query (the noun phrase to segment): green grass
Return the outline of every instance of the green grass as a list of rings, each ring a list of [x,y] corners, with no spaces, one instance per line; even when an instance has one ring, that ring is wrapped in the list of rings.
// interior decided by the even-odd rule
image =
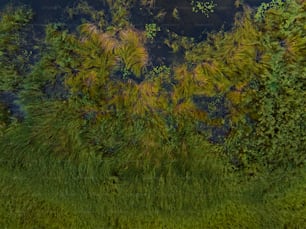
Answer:
[[[0,174],[1,197],[0,204],[0,227],[5,228],[185,228],[303,228],[306,224],[306,188],[305,184],[306,178],[303,168],[285,173],[277,172],[248,179],[231,170],[228,164],[218,154],[218,149],[196,147],[186,160],[185,166],[178,168],[179,160],[158,165],[147,163],[147,168],[142,168],[137,164],[112,159],[82,158],[82,163],[70,160],[64,160],[51,154],[37,144],[28,145],[28,138],[18,140],[16,145],[12,136],[18,137],[18,133],[26,130],[16,128],[7,139],[2,139],[0,146],[1,169]],[[136,153],[135,149],[126,149],[125,155]],[[11,137],[11,144],[6,144]],[[167,151],[166,146],[161,150]]]

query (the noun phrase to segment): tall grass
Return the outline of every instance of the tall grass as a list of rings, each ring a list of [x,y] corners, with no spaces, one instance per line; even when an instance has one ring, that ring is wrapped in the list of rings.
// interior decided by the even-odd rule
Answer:
[[[0,147],[1,167],[0,179],[1,191],[1,214],[0,226],[7,227],[29,228],[36,227],[59,228],[283,228],[286,224],[290,228],[302,228],[305,224],[305,171],[297,169],[294,175],[289,173],[281,178],[281,174],[269,174],[247,180],[243,175],[240,179],[232,170],[227,161],[218,156],[219,149],[202,140],[196,136],[190,136],[187,143],[197,146],[188,151],[188,157],[184,156],[186,148],[176,147],[176,156],[172,158],[161,157],[159,162],[146,158],[138,158],[134,156],[139,154],[139,149],[126,147],[117,157],[102,158],[94,154],[87,154],[78,161],[64,160],[49,152],[49,148],[39,142],[29,143],[29,137],[24,137],[29,130],[27,126],[16,127],[12,128],[1,141]],[[173,150],[173,146],[168,145],[150,150],[153,155]]]

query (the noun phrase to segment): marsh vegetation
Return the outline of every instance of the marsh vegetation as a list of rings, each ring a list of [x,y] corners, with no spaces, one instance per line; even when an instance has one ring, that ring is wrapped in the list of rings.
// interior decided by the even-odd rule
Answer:
[[[4,228],[213,228],[306,228],[306,134],[305,129],[306,27],[306,2],[301,0],[273,1],[253,9],[239,1],[235,4],[243,10],[237,13],[231,28],[193,36],[186,30],[181,33],[170,27],[162,27],[164,20],[184,20],[183,12],[156,7],[160,1],[119,0],[115,1],[100,1],[103,9],[90,4],[90,1],[80,1],[65,9],[66,21],[46,24],[43,33],[34,34],[35,11],[28,6],[5,6],[0,14],[0,226]],[[135,8],[150,15],[147,23],[135,25]]]

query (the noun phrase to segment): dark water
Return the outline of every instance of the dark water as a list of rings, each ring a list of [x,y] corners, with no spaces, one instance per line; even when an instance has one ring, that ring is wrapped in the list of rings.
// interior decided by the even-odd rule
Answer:
[[[0,8],[2,8],[6,5],[8,4],[12,4],[14,6],[22,5],[26,5],[32,8],[35,13],[35,24],[39,26],[45,24],[50,21],[56,21],[60,19],[61,19],[62,11],[65,7],[73,3],[76,0],[61,0],[63,1],[57,0],[6,0],[1,0],[0,3]]]
[[[235,0],[213,0],[217,5],[214,12],[208,18],[204,15],[200,13],[196,14],[192,12],[190,4],[191,0],[181,0],[177,1],[171,0],[156,0],[154,10],[156,12],[161,9],[165,9],[166,13],[165,19],[161,22],[161,26],[171,30],[182,35],[197,37],[201,35],[203,32],[209,32],[219,30],[224,27],[225,31],[231,27],[235,13],[242,9],[240,8],[236,8],[234,4]],[[52,22],[63,22],[68,21],[67,15],[65,12],[65,7],[70,7],[77,4],[78,0],[0,0],[0,10],[8,3],[13,3],[13,5],[24,4],[29,6],[33,9],[35,16],[34,24],[37,28]],[[145,12],[140,12],[138,8],[133,11],[134,18],[131,18],[132,22],[139,28],[144,28],[144,25],[153,21],[151,17]],[[87,0],[88,4],[99,10],[103,10],[104,0]],[[245,3],[254,8],[263,2],[267,2],[270,0],[245,0]],[[172,12],[175,7],[179,11],[180,20],[177,20],[172,17]],[[79,23],[76,21],[69,21],[69,23]]]
[[[201,13],[193,13],[190,4],[191,0],[181,0],[177,1],[169,0],[157,0],[156,7],[165,9],[167,13],[167,17],[164,25],[171,28],[174,31],[182,35],[197,37],[201,35],[203,31],[208,32],[219,30],[223,27],[226,31],[230,28],[232,24],[234,16],[237,12],[242,10],[241,7],[237,8],[234,3],[234,0],[214,0],[214,3],[217,5],[213,13],[210,14],[209,17]],[[266,2],[268,1],[256,0],[245,1],[246,4],[252,7],[259,6],[261,2]],[[177,8],[180,16],[180,20],[179,21],[172,17],[172,12],[174,8]]]
[[[214,12],[208,17],[200,13],[193,13],[190,4],[191,0],[155,0],[155,6],[150,10],[156,15],[162,8],[166,13],[164,20],[158,21],[152,17],[147,9],[139,10],[139,5],[131,9],[131,22],[139,29],[144,30],[146,23],[157,23],[160,28],[165,32],[160,32],[154,44],[149,47],[149,51],[155,62],[152,64],[171,64],[172,58],[176,58],[180,59],[182,55],[177,55],[171,56],[171,50],[162,42],[168,36],[165,31],[168,29],[181,35],[193,37],[198,41],[205,40],[208,32],[218,31],[222,28],[226,30],[230,29],[233,22],[234,16],[237,12],[243,9],[235,7],[234,0],[213,0],[217,6]],[[81,23],[81,16],[72,20],[68,18],[66,11],[67,7],[72,7],[77,5],[80,0],[0,0],[0,10],[6,5],[10,3],[14,6],[22,5],[27,5],[33,9],[35,16],[32,24],[33,28],[33,37],[40,39],[44,37],[44,29],[46,24],[51,23],[64,23],[71,32]],[[105,0],[87,0],[86,2],[96,10],[104,10],[110,18],[109,11],[105,7]],[[245,3],[253,7],[257,7],[260,3],[270,1],[268,0],[245,0]],[[179,11],[180,20],[175,19],[171,14],[175,8]]]

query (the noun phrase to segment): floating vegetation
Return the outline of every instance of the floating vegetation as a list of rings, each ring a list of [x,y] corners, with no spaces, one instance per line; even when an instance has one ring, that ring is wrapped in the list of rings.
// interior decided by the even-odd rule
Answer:
[[[197,1],[195,1],[193,0],[191,1],[192,11],[196,13],[200,12],[206,15],[206,17],[209,17],[209,14],[214,12],[214,9],[217,5],[212,1],[206,1],[204,2],[195,0]]]

